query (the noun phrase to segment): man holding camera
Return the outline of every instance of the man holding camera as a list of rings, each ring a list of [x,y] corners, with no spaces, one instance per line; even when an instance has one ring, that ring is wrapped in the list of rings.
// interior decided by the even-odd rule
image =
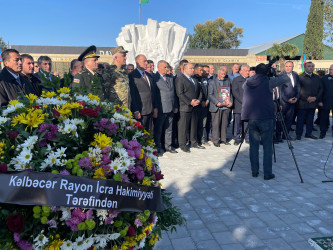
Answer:
[[[269,78],[267,75],[271,67],[261,63],[255,68],[256,75],[255,75],[248,79],[244,86],[244,90],[242,106],[242,112],[241,117],[243,121],[248,121],[250,146],[250,158],[252,174],[253,177],[258,177],[259,173],[259,144],[262,143],[264,152],[263,160],[264,174],[264,179],[269,180],[275,178],[275,176],[272,172],[273,137],[275,114],[275,109],[272,94],[273,88],[287,83],[289,79],[285,74],[277,77],[273,77]]]

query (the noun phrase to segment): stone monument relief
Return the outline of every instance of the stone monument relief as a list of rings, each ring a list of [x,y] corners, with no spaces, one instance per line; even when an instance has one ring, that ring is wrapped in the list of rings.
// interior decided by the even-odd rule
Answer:
[[[156,20],[148,19],[147,25],[139,25],[131,24],[123,26],[121,32],[116,40],[118,46],[122,46],[129,51],[127,55],[127,64],[131,63],[135,65],[135,55],[144,54],[148,59],[153,60],[156,65],[159,60],[166,60],[172,67],[176,68],[183,56],[187,48],[189,38],[185,31],[187,29],[173,22],[164,22],[158,23]]]

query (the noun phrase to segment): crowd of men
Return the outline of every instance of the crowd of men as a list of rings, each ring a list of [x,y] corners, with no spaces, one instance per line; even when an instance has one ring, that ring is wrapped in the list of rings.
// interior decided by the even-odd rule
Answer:
[[[95,46],[90,46],[76,59],[71,62],[69,75],[70,81],[70,87],[84,94],[91,93],[98,95],[103,100],[108,100],[128,108],[132,111],[135,119],[141,122],[145,129],[152,131],[159,156],[166,152],[177,153],[177,147],[184,152],[191,153],[191,148],[204,149],[208,146],[220,147],[221,144],[230,145],[230,140],[234,138],[234,145],[239,145],[242,141],[249,142],[249,133],[244,134],[248,125],[248,119],[243,119],[244,105],[244,85],[261,69],[243,65],[234,64],[230,73],[226,66],[219,67],[216,73],[213,65],[193,64],[184,59],[179,63],[180,71],[175,75],[172,67],[164,60],[155,63],[141,54],[136,56],[135,65],[126,63],[126,57],[127,51],[121,46],[112,49],[113,64],[99,63]],[[305,63],[305,70],[300,76],[293,71],[293,62],[287,61],[281,74],[289,77],[287,83],[271,89],[271,96],[277,103],[276,110],[281,109],[283,120],[288,134],[283,133],[282,123],[277,120],[274,139],[276,143],[282,143],[284,139],[295,140],[301,140],[303,133],[303,125],[306,124],[305,138],[318,139],[313,134],[313,122],[316,108],[320,109],[320,138],[324,138],[329,127],[329,114],[333,107],[333,64],[329,70],[329,74],[321,77],[314,73],[314,64],[310,62]],[[52,62],[49,56],[41,56],[36,63],[29,54],[20,54],[14,49],[8,49],[2,52],[4,67],[0,74],[0,106],[6,106],[10,100],[17,99],[20,92],[27,94],[32,93],[40,96],[43,90],[56,90],[45,83],[53,82],[55,78],[59,78],[59,74],[52,72]],[[296,116],[296,139],[288,135]],[[227,126],[232,126],[233,138],[227,138]],[[60,80],[60,86],[65,86],[65,77]]]

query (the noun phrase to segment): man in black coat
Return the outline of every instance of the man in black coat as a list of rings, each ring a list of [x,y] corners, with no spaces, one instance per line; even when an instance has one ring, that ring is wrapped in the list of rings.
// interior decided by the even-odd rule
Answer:
[[[31,93],[35,94],[30,82],[25,79],[20,73],[22,69],[22,61],[18,51],[14,49],[8,49],[3,51],[1,55],[5,68],[1,71],[0,76],[0,106],[4,106],[8,105],[9,101],[17,99],[20,92],[26,95]]]
[[[32,88],[32,93],[38,96],[39,96],[42,94],[42,90],[40,86],[40,79],[38,78],[33,74],[34,70],[34,60],[32,56],[28,54],[23,54],[21,55],[22,63],[22,67],[21,76],[25,79],[23,80],[29,81]]]
[[[156,84],[153,79],[151,75],[145,71],[147,67],[147,60],[144,55],[140,54],[135,58],[137,67],[134,71],[129,74],[129,83],[131,99],[131,103],[130,106],[136,120],[140,121],[146,130],[152,130],[152,119],[157,118],[158,112],[156,100]]]
[[[243,86],[249,77],[250,67],[249,65],[242,65],[240,69],[240,75],[235,77],[232,82],[231,85],[231,89],[233,98],[233,102],[234,108],[233,106],[234,120],[234,128],[233,132],[234,138],[234,145],[239,145],[241,141],[242,131],[242,122],[241,117],[242,107],[243,93],[244,91]],[[246,136],[246,142],[249,142],[249,134],[247,131]],[[246,130],[248,123],[243,121],[244,125],[244,131]]]
[[[328,129],[329,119],[329,114],[330,112],[333,108],[333,64],[331,64],[329,70],[329,74],[326,75],[322,77],[323,90],[322,101],[323,105],[321,109],[320,124],[320,137],[318,138],[322,139],[324,138]]]
[[[305,136],[306,138],[317,139],[313,134],[312,136],[313,121],[315,110],[318,106],[322,106],[321,97],[322,99],[323,88],[322,84],[321,79],[317,74],[313,74],[314,68],[314,64],[311,62],[307,62],[304,66],[305,72],[299,76],[300,82],[300,98],[298,104],[298,110],[296,128],[296,139],[300,141],[303,131],[304,122],[306,119],[306,131]]]
[[[288,83],[279,87],[280,101],[282,108],[282,113],[287,132],[288,133],[290,131],[294,114],[295,106],[300,96],[300,86],[299,77],[297,73],[293,71],[294,63],[288,60],[285,64],[284,71],[280,74],[286,74],[289,78]],[[287,139],[281,137],[283,131],[282,126],[280,121],[277,121],[276,128],[276,138],[277,142],[283,142],[282,139]],[[293,139],[288,135],[287,133],[288,139]]]
[[[197,141],[198,106],[200,104],[202,96],[201,87],[197,81],[192,78],[194,72],[194,68],[193,64],[189,63],[184,65],[184,73],[176,78],[176,92],[179,99],[179,105],[180,117],[178,125],[178,138],[179,146],[182,151],[189,153],[190,151],[186,146],[187,137],[187,133],[191,132],[190,133],[190,138],[191,147],[202,149],[205,147],[199,145]]]
[[[158,116],[155,120],[154,127],[154,135],[155,143],[157,148],[158,154],[162,154],[163,146],[167,152],[174,153],[178,152],[171,146],[172,142],[172,129],[173,119],[174,113],[178,113],[178,98],[176,97],[173,77],[167,74],[168,64],[165,60],[160,60],[157,65],[158,72],[153,77],[156,83],[157,87],[157,96],[156,100],[158,105]],[[162,140],[162,135],[165,137]],[[161,144],[164,143],[164,145]]]

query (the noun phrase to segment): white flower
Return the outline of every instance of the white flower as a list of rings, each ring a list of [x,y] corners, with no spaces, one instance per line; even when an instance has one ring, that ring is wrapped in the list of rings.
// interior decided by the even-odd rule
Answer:
[[[20,162],[19,158],[15,157],[16,158],[12,158],[9,164],[10,166],[14,166],[14,169],[18,171],[24,170],[25,168],[25,164],[21,162]]]
[[[73,243],[69,240],[65,241],[64,241],[60,248],[62,250],[72,250],[73,248]]]
[[[28,164],[31,161],[32,157],[31,149],[23,148],[23,149],[17,158],[20,162],[24,164]]]
[[[128,158],[128,154],[125,148],[117,147],[116,146],[115,150],[119,155],[120,158]]]
[[[10,120],[9,118],[4,117],[0,116],[0,124],[3,124]]]
[[[106,247],[107,243],[107,237],[104,235],[99,235],[95,237],[95,242],[96,242],[95,246],[97,249],[100,248],[104,249]]]
[[[112,234],[108,234],[108,240],[114,240],[120,237],[120,233],[116,233]]]
[[[32,149],[38,140],[38,136],[29,136],[21,146],[23,148],[28,148]]]
[[[62,100],[58,100],[58,99],[53,97],[51,98],[46,98],[40,97],[42,98],[38,98],[36,102],[38,106],[39,105],[54,105],[61,106],[67,103],[66,101]]]
[[[67,98],[71,95],[67,94],[61,93],[59,96],[62,98]]]
[[[97,209],[97,215],[99,218],[99,219],[104,221],[108,215],[108,211],[106,210],[99,209],[98,211]]]
[[[88,96],[78,95],[76,96],[75,97],[76,101],[79,101],[84,102],[91,105],[99,105],[99,102],[96,100],[91,100]]]
[[[93,149],[93,147],[89,147],[88,152],[88,156],[90,157],[94,157],[98,163],[99,162],[101,161],[102,153],[100,148],[96,145]]]
[[[60,149],[58,148],[56,152],[56,155],[59,157],[66,157],[66,156],[65,152],[67,148],[65,147],[66,148],[62,147]]]
[[[62,212],[62,217],[60,219],[61,221],[65,221],[71,219],[71,209],[68,207],[60,207],[60,209]]]
[[[85,239],[84,241],[84,236],[80,236],[80,238],[79,236],[73,244],[73,249],[78,250],[84,250],[88,249],[91,245],[87,245]]]
[[[2,113],[3,116],[6,116],[11,113],[15,111],[19,108],[23,108],[24,106],[24,104],[20,103],[18,103],[14,105],[9,105]]]
[[[34,248],[42,248],[43,250],[43,247],[47,244],[49,240],[48,239],[45,235],[41,234],[39,234],[34,240]]]

